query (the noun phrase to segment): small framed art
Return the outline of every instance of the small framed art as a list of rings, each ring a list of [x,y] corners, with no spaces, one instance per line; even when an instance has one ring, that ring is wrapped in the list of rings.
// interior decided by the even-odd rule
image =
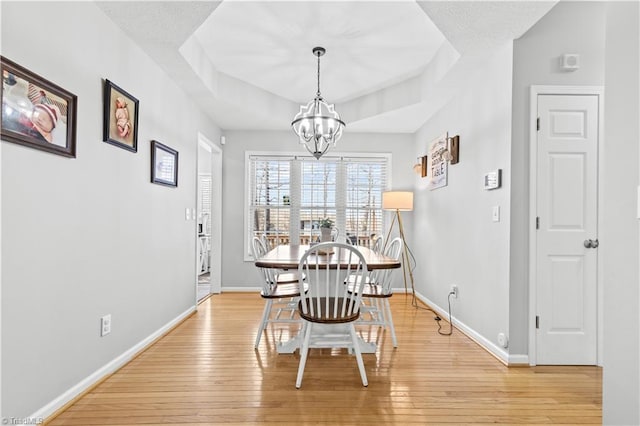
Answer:
[[[175,150],[157,141],[153,140],[151,142],[151,182],[162,185],[174,187],[178,187],[178,152]]]
[[[105,80],[104,86],[103,131],[103,141],[133,152],[137,152],[137,148],[139,101],[129,93],[108,80]]]
[[[77,97],[68,91],[4,57],[0,57],[0,65],[2,73],[2,89],[1,93],[2,103],[1,135],[3,140],[59,155],[74,158],[76,154],[76,131]]]

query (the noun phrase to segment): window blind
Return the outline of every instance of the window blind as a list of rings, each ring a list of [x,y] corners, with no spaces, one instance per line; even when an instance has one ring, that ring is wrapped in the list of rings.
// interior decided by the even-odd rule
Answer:
[[[390,155],[373,154],[369,156],[325,156],[319,160],[312,157],[288,155],[248,154],[247,159],[247,194],[246,247],[249,254],[251,237],[266,234],[272,244],[307,243],[319,239],[318,220],[329,217],[338,229],[340,241],[349,239],[352,244],[369,245],[375,236],[383,234],[384,220],[381,203],[382,193],[388,186]]]

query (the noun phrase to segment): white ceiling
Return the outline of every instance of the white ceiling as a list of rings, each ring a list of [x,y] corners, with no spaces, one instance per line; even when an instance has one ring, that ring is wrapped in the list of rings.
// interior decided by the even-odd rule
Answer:
[[[455,94],[456,90],[480,64],[490,58],[491,50],[520,36],[554,6],[555,2],[537,1],[490,2],[343,1],[243,1],[228,0],[221,2],[200,1],[128,2],[126,8],[119,2],[98,2],[99,7],[158,63],[211,117],[222,129],[287,129],[300,104],[305,104],[315,96],[317,85],[317,58],[311,53],[314,46],[326,47],[327,52],[320,62],[320,89],[325,100],[336,105],[336,109],[347,123],[346,132],[414,132]]]

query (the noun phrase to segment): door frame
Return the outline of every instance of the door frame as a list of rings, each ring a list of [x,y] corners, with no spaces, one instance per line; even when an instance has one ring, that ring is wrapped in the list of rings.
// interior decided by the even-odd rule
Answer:
[[[529,296],[529,346],[528,351],[529,365],[536,366],[537,345],[535,321],[537,310],[537,242],[536,227],[537,205],[537,129],[538,95],[593,95],[598,96],[598,154],[597,169],[601,170],[604,140],[604,86],[567,86],[533,85],[530,88],[529,133],[529,166]],[[597,357],[596,362],[598,366],[602,366],[603,356],[603,282],[602,267],[603,251],[607,248],[600,245],[598,249],[596,285],[597,335]],[[599,173],[597,181],[597,198],[598,212],[602,203],[602,187]],[[598,230],[602,229],[601,215],[597,213],[597,222]]]
[[[210,293],[221,293],[222,262],[221,258],[222,240],[221,231],[222,233],[222,149],[201,133],[198,133],[196,156],[196,165],[198,164],[199,158],[199,148],[201,145],[211,152],[210,158],[211,164],[211,235],[210,268]],[[198,229],[197,222],[195,228],[196,253],[198,253]],[[196,288],[196,300],[198,280],[197,273],[198,265],[194,269],[196,272],[195,284]],[[196,200],[198,200],[198,185],[196,184]],[[196,182],[198,181],[198,167],[196,167]],[[196,256],[196,264],[198,264],[198,256]]]

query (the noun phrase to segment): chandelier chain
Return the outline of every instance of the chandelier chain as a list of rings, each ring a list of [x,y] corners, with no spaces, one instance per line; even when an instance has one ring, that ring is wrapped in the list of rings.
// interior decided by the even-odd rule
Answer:
[[[321,97],[320,88],[320,55],[318,55],[317,58],[317,97]]]

